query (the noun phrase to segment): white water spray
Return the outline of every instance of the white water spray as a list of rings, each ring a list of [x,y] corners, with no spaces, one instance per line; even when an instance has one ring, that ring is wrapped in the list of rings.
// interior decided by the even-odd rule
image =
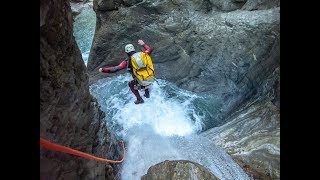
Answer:
[[[196,162],[204,166],[221,179],[249,179],[242,169],[222,150],[216,146],[209,140],[203,137],[197,135],[203,128],[203,120],[205,116],[198,112],[193,102],[202,98],[190,92],[178,88],[172,84],[163,80],[158,80],[159,84],[154,83],[150,90],[150,98],[144,98],[145,103],[137,105],[133,102],[135,99],[127,84],[131,79],[131,75],[127,74],[111,78],[102,79],[90,87],[91,94],[96,97],[102,109],[106,114],[106,121],[110,128],[120,137],[126,141],[127,154],[121,174],[122,180],[131,180],[140,179],[143,175],[147,173],[148,168],[165,160],[188,160]],[[141,96],[144,92],[140,91]]]

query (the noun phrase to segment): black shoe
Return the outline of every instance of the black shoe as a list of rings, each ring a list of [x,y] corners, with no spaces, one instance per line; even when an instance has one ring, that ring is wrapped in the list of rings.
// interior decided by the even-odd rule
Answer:
[[[144,97],[145,96],[147,98],[151,97],[150,96],[149,89],[145,89]]]
[[[137,100],[133,102],[136,104],[140,104],[144,103],[144,101],[141,97],[141,99],[137,99]]]

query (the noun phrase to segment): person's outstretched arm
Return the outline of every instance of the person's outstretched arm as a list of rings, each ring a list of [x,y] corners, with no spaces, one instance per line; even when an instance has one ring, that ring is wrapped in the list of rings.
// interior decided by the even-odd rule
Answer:
[[[145,51],[144,49],[144,52],[150,55],[151,51],[151,50],[150,46],[146,45],[143,40],[138,40],[138,44],[144,47]]]
[[[119,65],[105,68],[99,68],[98,72],[99,70],[99,72],[108,73],[113,73],[118,71],[122,69],[125,69],[127,67],[127,63],[126,60],[123,60]]]

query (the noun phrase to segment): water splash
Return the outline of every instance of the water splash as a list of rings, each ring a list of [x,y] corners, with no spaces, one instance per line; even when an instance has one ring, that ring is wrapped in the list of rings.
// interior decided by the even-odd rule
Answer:
[[[89,87],[91,94],[96,97],[102,109],[106,114],[106,120],[109,126],[118,136],[127,142],[127,156],[122,168],[121,177],[124,180],[129,180],[140,179],[142,175],[146,174],[148,168],[165,160],[188,160],[196,162],[206,167],[218,177],[221,179],[249,179],[242,169],[225,152],[215,145],[209,139],[196,135],[203,130],[204,126],[203,122],[207,117],[204,111],[200,111],[201,108],[197,107],[200,101],[206,101],[201,97],[191,92],[180,89],[173,84],[163,80],[158,80],[158,83],[154,83],[150,90],[150,99],[144,98],[145,103],[136,105],[132,102],[136,99],[129,89],[127,84],[131,79],[131,75],[127,74],[111,78],[103,79]]]
[[[164,90],[168,83],[158,79],[159,84],[154,83],[150,89],[151,98],[145,98],[145,103],[137,105],[132,102],[136,99],[127,86],[127,82],[131,80],[131,76],[125,76],[121,75],[112,80],[103,79],[91,86],[91,94],[98,98],[98,102],[103,106],[102,110],[106,112],[109,119],[108,121],[112,128],[116,130],[117,134],[122,137],[126,137],[126,131],[132,127],[137,125],[148,124],[154,131],[156,133],[167,136],[174,135],[178,135],[182,136],[201,131],[203,125],[201,122],[201,118],[194,110],[192,103],[197,96],[193,94],[181,91],[182,96],[169,96],[167,91]],[[142,96],[143,91],[139,92]]]

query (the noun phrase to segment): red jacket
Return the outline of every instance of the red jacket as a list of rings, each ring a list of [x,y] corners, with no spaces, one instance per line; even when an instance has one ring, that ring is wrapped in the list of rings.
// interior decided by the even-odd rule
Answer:
[[[128,67],[128,59],[124,59],[119,65],[115,66],[108,67],[103,69],[102,72],[107,73],[113,73],[126,68]],[[145,48],[144,52],[150,55],[151,51],[151,48],[147,45],[145,44],[144,46],[143,44],[144,50]]]

